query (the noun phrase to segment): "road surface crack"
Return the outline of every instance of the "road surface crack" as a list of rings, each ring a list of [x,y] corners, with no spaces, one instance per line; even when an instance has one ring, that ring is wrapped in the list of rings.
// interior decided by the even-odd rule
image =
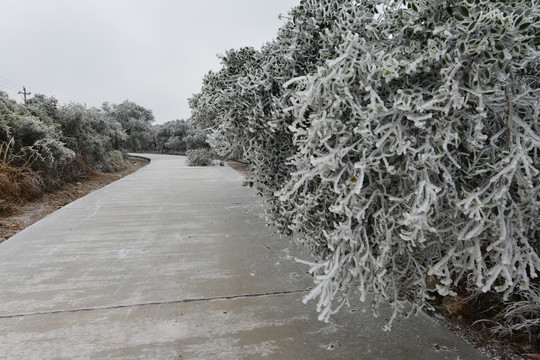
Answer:
[[[303,293],[309,292],[309,289],[299,289],[301,290],[279,291],[262,293],[246,294],[200,298],[190,298],[179,300],[152,302],[110,306],[96,307],[83,308],[67,310],[58,310],[29,313],[6,315],[0,315],[0,319],[7,319],[18,318],[42,315],[52,315],[70,313],[86,312],[108,310],[129,308],[149,306],[169,305],[196,302],[201,302],[221,300],[226,300],[242,298],[250,298],[280,295]]]

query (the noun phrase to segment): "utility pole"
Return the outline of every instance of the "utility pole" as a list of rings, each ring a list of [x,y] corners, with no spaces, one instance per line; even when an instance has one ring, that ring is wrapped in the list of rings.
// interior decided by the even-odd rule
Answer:
[[[25,87],[24,85],[23,88],[23,92],[19,91],[19,94],[24,94],[24,101],[26,105],[27,102],[27,95],[31,95],[31,92],[27,92],[26,88]]]

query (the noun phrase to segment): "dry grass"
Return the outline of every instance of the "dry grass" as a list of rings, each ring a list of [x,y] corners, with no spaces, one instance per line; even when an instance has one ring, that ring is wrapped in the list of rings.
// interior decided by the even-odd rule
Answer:
[[[11,203],[9,215],[7,212],[1,213],[2,202],[0,199],[0,243],[5,240],[11,237],[19,231],[39,220],[50,213],[65,205],[131,173],[146,165],[149,161],[142,159],[131,159],[126,162],[124,169],[115,172],[105,173],[94,173],[92,176],[86,175],[84,179],[80,179],[74,182],[66,184],[59,190],[45,193],[41,196],[31,201],[24,201],[15,204]]]
[[[31,198],[41,193],[43,184],[41,176],[30,168],[36,157],[31,155],[22,161],[24,155],[20,154],[14,154],[13,150],[14,144],[14,139],[12,138],[7,142],[0,143],[0,213],[9,210],[9,204],[19,202],[25,199]],[[20,166],[14,166],[13,163],[16,159],[23,164]]]

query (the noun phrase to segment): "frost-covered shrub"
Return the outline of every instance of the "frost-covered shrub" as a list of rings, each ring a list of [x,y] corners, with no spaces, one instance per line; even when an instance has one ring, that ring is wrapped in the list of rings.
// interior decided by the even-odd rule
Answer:
[[[505,309],[494,318],[496,325],[492,330],[498,334],[505,336],[513,336],[525,334],[531,343],[535,343],[538,339],[540,332],[540,321],[539,317],[540,311],[540,290],[537,285],[532,285],[535,287],[534,291],[527,290],[518,292],[517,295],[518,298],[511,302],[506,303]]]
[[[22,105],[11,99],[4,93],[0,92],[0,199],[7,203],[31,198],[46,190],[49,191],[61,184],[98,171],[112,171],[120,169],[125,165],[122,151],[126,144],[140,144],[153,141],[153,130],[145,132],[153,118],[150,111],[130,102],[114,105],[105,104],[102,109],[92,108],[73,103],[61,107],[55,98],[37,94]],[[130,131],[130,141],[122,124]]]
[[[10,129],[10,133],[16,141],[16,148],[26,153],[28,157],[34,157],[39,168],[48,169],[53,169],[58,166],[62,166],[68,164],[75,156],[74,152],[66,147],[59,139],[59,135],[53,126],[44,124],[40,119],[33,116],[23,116],[12,122]]]
[[[24,154],[19,151],[18,153],[13,151],[14,144],[14,140],[12,137],[8,142],[0,141],[0,214],[10,209],[10,201],[18,201],[23,197],[32,193],[32,191],[26,191],[30,188],[24,185],[28,183],[28,178],[33,177],[37,177],[35,173],[30,169],[28,160],[23,166],[17,166],[16,163],[23,159],[24,161]]]
[[[186,164],[189,166],[208,166],[212,165],[213,156],[210,150],[206,149],[193,149],[195,150],[190,150],[186,152],[187,158]]]
[[[28,99],[25,103],[25,108],[34,116],[40,118],[40,120],[48,124],[56,122],[59,116],[59,106],[57,98],[47,96],[42,94],[35,94],[33,97]]]
[[[540,266],[534,243],[538,237],[538,180],[539,164],[538,83],[532,71],[538,66],[538,55],[533,36],[537,30],[515,25],[527,9],[482,1],[474,6],[462,1],[449,9],[447,3],[430,2],[386,12],[386,17],[360,36],[350,32],[344,34],[341,55],[309,77],[297,80],[299,90],[292,109],[298,120],[293,129],[300,149],[292,161],[300,170],[280,193],[283,200],[303,205],[302,211],[292,210],[297,214],[317,210],[323,200],[330,210],[327,217],[317,216],[316,221],[326,229],[323,243],[330,253],[318,269],[327,277],[313,293],[319,295],[325,310],[338,286],[342,289],[360,278],[362,292],[368,289],[393,302],[397,309],[405,305],[400,300],[401,286],[413,287],[419,305],[427,295],[426,277],[436,277],[438,294],[453,294],[455,286],[463,280],[471,290],[504,292],[506,298],[518,289],[528,289]],[[539,18],[530,8],[526,22]],[[328,275],[336,265],[348,270]],[[401,277],[413,280],[398,285],[393,282]],[[300,227],[312,218],[308,217],[295,222]],[[420,40],[427,40],[428,47],[420,47]],[[388,42],[375,42],[385,35]]]
[[[459,284],[472,293],[494,291],[508,299],[518,291],[537,299],[538,289],[540,222],[540,126],[538,121],[540,109],[539,71],[540,15],[537,2],[476,0],[393,2],[365,1],[308,1],[295,8],[275,41],[259,51],[243,50],[227,52],[220,72],[206,75],[201,93],[192,98],[193,121],[208,132],[211,145],[221,154],[237,148],[251,164],[260,192],[270,194],[269,220],[281,230],[296,232],[319,260],[311,268],[317,285],[306,299],[317,298],[321,319],[326,319],[348,301],[348,296],[357,292],[363,301],[369,291],[375,295],[375,306],[388,300],[395,310],[390,322],[407,307],[421,308],[435,292],[443,296],[454,295]]]
[[[63,134],[63,138],[69,148],[77,154],[80,171],[86,172],[94,170],[107,171],[116,170],[123,165],[115,157],[113,152],[118,151],[127,137],[120,124],[101,109],[95,108],[87,108],[82,104],[71,103],[60,108],[58,121]]]
[[[471,291],[499,291],[507,297],[519,289],[529,289],[540,268],[540,261],[535,244],[539,236],[539,93],[534,71],[538,64],[538,50],[534,40],[535,26],[520,26],[518,19],[530,24],[539,18],[536,10],[507,4],[478,1],[473,5],[466,2],[416,2],[405,7],[389,7],[378,20],[367,5],[358,5],[354,14],[346,13],[365,25],[360,33],[346,29],[339,34],[342,40],[337,56],[309,76],[290,80],[299,89],[291,101],[296,121],[291,127],[298,150],[290,162],[297,170],[278,195],[283,203],[283,212],[294,218],[293,229],[304,233],[306,242],[316,249],[321,261],[312,267],[318,284],[309,297],[318,297],[322,319],[333,313],[331,302],[346,303],[348,291],[356,288],[364,299],[367,291],[373,291],[378,301],[389,300],[397,312],[406,306],[406,295],[414,294],[413,305],[422,306],[432,289],[442,295],[453,295],[457,285],[464,281]],[[436,289],[426,288],[426,282],[436,278]]]
[[[288,109],[291,105],[289,99],[294,92],[294,88],[282,86],[289,80],[313,72],[328,59],[335,55],[340,40],[339,33],[343,26],[358,27],[353,18],[347,19],[347,24],[336,22],[335,12],[338,7],[355,7],[354,1],[302,1],[301,5],[291,10],[288,17],[289,21],[279,30],[276,40],[267,44],[259,51],[249,48],[228,51],[221,59],[223,66],[219,72],[211,72],[204,78],[201,92],[190,99],[192,114],[191,121],[198,127],[208,133],[209,143],[219,155],[248,162],[254,175],[252,183],[260,193],[269,195],[281,189],[295,169],[286,160],[296,152],[290,127],[295,118]],[[282,231],[288,232],[289,220],[282,212],[279,200],[270,195],[267,199],[269,204],[268,219]]]
[[[10,139],[9,132],[9,126],[8,121],[13,109],[16,104],[13,100],[9,99],[8,94],[4,92],[0,91],[0,141],[7,143]]]
[[[125,161],[124,154],[119,150],[113,150],[104,154],[102,164],[101,162],[100,170],[106,172],[111,172],[116,171],[125,167]]]
[[[253,105],[253,100],[245,93],[249,94],[249,90],[245,92],[241,90],[243,86],[241,76],[252,68],[250,63],[257,53],[251,48],[244,48],[237,51],[231,50],[222,58],[223,68],[218,72],[209,72],[203,80],[203,91],[189,100],[192,108],[192,119],[198,127],[209,130],[208,142],[217,153],[223,156],[242,159],[244,154],[244,142],[250,140],[242,136],[244,131],[239,124],[247,125],[244,120],[249,107]]]
[[[75,154],[60,141],[60,134],[53,124],[44,122],[39,118],[30,114],[25,107],[8,98],[4,98],[0,100],[0,115],[4,130],[0,137],[0,141],[6,142],[10,139],[13,139],[13,152],[18,154],[16,159],[12,164],[16,166],[20,166],[32,164],[35,170],[50,170],[60,165],[64,165],[70,162]]]
[[[32,198],[43,192],[47,185],[54,176],[52,175],[59,167],[68,163],[73,159],[74,153],[60,141],[60,135],[53,124],[44,122],[39,118],[30,114],[24,105],[19,104],[5,95],[0,97],[0,198],[4,203],[4,207],[9,208],[10,203]]]

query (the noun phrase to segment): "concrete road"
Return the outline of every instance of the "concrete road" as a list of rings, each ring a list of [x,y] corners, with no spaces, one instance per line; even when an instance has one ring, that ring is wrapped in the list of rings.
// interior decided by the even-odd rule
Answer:
[[[265,227],[260,200],[250,189],[243,187],[241,175],[227,167],[190,168],[185,166],[183,157],[148,155],[153,162],[137,172],[64,207],[0,245],[0,359],[371,359],[486,359],[481,354],[425,315],[397,322],[392,332],[382,332],[385,318],[372,318],[369,304],[354,304],[327,323],[317,321],[314,303],[302,304],[301,300],[313,283],[304,266],[294,261],[295,257],[310,259],[291,239],[281,238]]]

